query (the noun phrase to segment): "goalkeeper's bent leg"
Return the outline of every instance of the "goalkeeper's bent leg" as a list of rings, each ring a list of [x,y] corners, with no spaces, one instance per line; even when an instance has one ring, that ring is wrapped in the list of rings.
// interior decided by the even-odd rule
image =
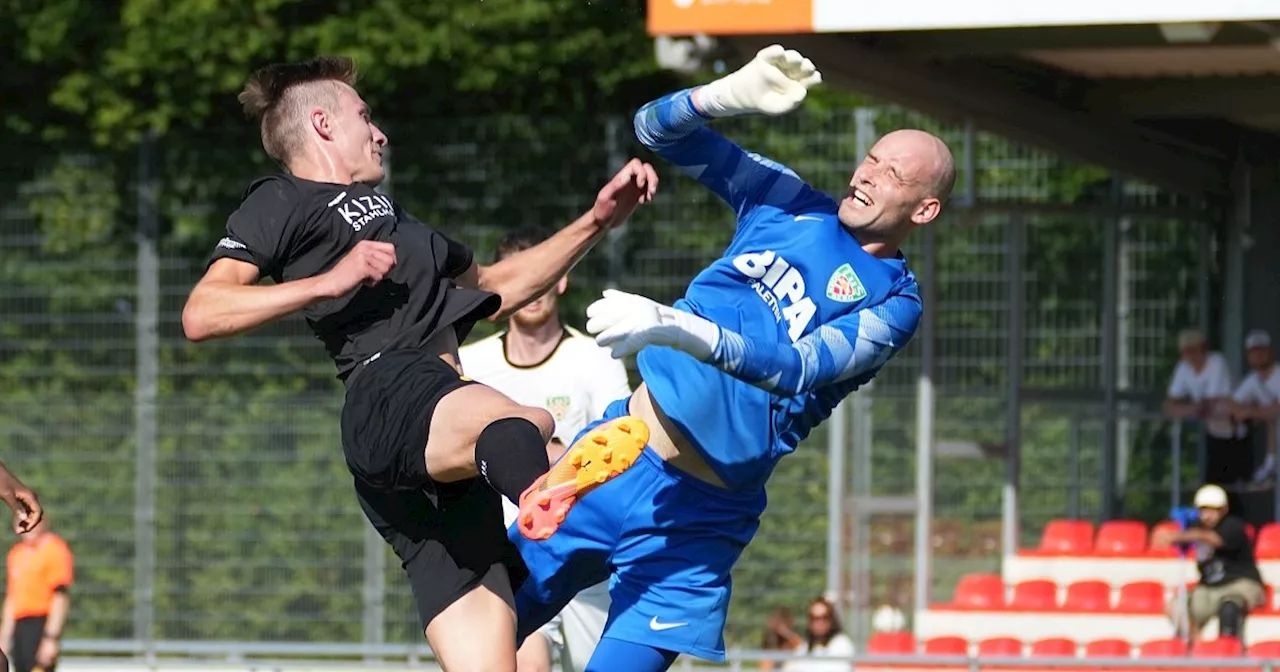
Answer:
[[[647,645],[605,637],[601,640],[586,667],[585,672],[663,672],[671,666],[678,656],[678,652],[654,647]]]

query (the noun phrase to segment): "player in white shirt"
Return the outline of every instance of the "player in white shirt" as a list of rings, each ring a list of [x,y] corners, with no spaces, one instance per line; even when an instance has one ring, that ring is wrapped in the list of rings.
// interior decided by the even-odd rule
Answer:
[[[506,330],[463,347],[459,351],[461,367],[467,376],[505,394],[518,403],[546,408],[556,420],[553,442],[562,452],[589,421],[601,417],[609,403],[631,395],[625,366],[591,338],[563,324],[558,311],[558,299],[567,288],[567,278],[563,278],[549,292],[510,316]],[[551,669],[551,644],[561,647],[561,666],[566,672],[583,670],[601,636],[608,614],[610,600],[605,582],[578,593],[557,618],[526,639],[517,654],[518,672],[545,672]],[[508,235],[499,243],[498,258],[536,245],[544,236],[532,231]],[[515,504],[503,499],[508,527],[515,521],[518,510]]]
[[[1247,358],[1251,371],[1233,393],[1233,416],[1241,422],[1256,421],[1263,423],[1266,429],[1266,456],[1263,463],[1253,474],[1253,481],[1265,480],[1274,470],[1277,438],[1276,431],[1276,418],[1280,408],[1280,379],[1275,366],[1275,354],[1269,334],[1262,330],[1253,330],[1247,334],[1245,342]]]
[[[1203,421],[1207,436],[1208,463],[1204,481],[1208,483],[1231,485],[1249,478],[1252,471],[1252,452],[1245,438],[1246,427],[1231,418],[1232,374],[1225,358],[1221,353],[1209,350],[1203,334],[1195,330],[1185,330],[1179,336],[1179,346],[1181,357],[1169,386],[1164,406],[1167,416],[1176,419],[1198,419]]]

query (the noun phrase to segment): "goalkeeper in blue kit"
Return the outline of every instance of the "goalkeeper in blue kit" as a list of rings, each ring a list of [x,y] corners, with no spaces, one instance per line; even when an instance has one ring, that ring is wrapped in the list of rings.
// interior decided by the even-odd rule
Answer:
[[[765,485],[776,464],[832,413],[837,403],[866,382],[913,337],[923,310],[915,279],[899,249],[910,232],[937,219],[955,181],[954,161],[944,142],[922,131],[904,130],[884,135],[857,167],[839,200],[814,189],[788,168],[744,150],[706,126],[716,118],[745,114],[779,115],[797,108],[821,77],[811,61],[776,45],[763,49],[744,67],[707,85],[674,93],[644,105],[635,116],[635,133],[646,146],[721,197],[736,215],[736,231],[725,253],[693,279],[684,297],[669,307],[639,296],[611,290],[589,307],[587,329],[618,358],[637,353],[643,382],[632,396],[613,402],[600,422],[629,414],[644,420],[651,433],[637,464],[577,504],[562,521],[524,515],[511,532],[531,573],[516,597],[520,637],[549,620],[581,589],[609,579],[612,606],[602,640],[586,669],[613,672],[655,672],[666,669],[680,653],[723,661],[723,632],[731,589],[730,570],[755,533],[766,504]]]

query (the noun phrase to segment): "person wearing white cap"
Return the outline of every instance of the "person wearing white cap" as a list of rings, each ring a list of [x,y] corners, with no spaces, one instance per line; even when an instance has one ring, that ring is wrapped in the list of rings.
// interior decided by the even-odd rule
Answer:
[[[1210,351],[1202,333],[1192,328],[1179,333],[1178,344],[1181,356],[1169,386],[1164,407],[1166,415],[1173,419],[1196,419],[1203,422],[1206,434],[1207,462],[1204,482],[1231,485],[1250,479],[1252,471],[1252,453],[1246,440],[1247,426],[1234,422],[1231,416],[1232,374],[1225,358],[1220,352]]]
[[[1158,544],[1190,544],[1200,575],[1200,581],[1188,594],[1185,612],[1189,617],[1188,627],[1192,644],[1198,641],[1201,630],[1214,617],[1219,618],[1219,635],[1243,639],[1244,618],[1248,611],[1264,604],[1266,597],[1245,522],[1229,512],[1227,494],[1219,485],[1209,484],[1200,488],[1195,495],[1194,504],[1198,511],[1198,521],[1184,531],[1163,531],[1156,534]],[[1178,626],[1179,615],[1185,611],[1172,601],[1168,606],[1167,613]]]
[[[1275,354],[1269,333],[1256,328],[1248,333],[1245,340],[1247,363],[1252,370],[1235,390],[1232,400],[1232,415],[1240,422],[1256,421],[1264,424],[1266,436],[1266,455],[1262,465],[1254,471],[1253,481],[1262,481],[1272,474],[1275,468],[1275,456],[1277,440],[1276,419],[1280,411],[1280,375],[1276,375]]]

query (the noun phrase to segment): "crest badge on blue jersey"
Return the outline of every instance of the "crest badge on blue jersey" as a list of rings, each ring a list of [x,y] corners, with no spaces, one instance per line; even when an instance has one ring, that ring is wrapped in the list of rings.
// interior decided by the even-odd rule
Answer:
[[[826,291],[827,298],[837,301],[848,303],[860,301],[867,296],[865,287],[850,265],[846,263],[837,268],[829,280]]]

